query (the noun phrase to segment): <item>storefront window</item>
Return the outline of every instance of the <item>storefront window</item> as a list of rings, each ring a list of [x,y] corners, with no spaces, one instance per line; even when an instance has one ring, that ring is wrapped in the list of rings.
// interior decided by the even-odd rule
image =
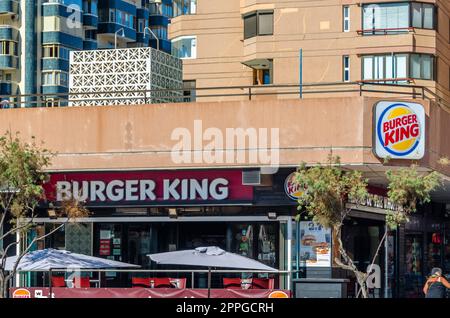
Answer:
[[[406,248],[406,261],[405,284],[405,297],[419,297],[421,294],[421,290],[423,286],[423,272],[422,259],[423,255],[422,246],[423,241],[422,239],[422,235],[418,234],[409,234],[405,236]]]

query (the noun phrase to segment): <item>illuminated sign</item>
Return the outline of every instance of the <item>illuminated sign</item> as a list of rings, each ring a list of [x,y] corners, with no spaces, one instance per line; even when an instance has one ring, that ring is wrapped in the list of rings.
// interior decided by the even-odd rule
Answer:
[[[375,154],[380,158],[405,159],[420,159],[424,157],[425,149],[425,112],[423,106],[417,103],[395,102],[390,102],[384,101],[376,104],[374,113],[375,121]]]

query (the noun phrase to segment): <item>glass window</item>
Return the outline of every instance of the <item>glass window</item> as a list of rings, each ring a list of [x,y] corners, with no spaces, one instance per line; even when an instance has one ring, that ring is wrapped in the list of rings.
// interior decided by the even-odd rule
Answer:
[[[413,27],[422,28],[422,13],[423,15],[422,8],[422,4],[418,3],[412,3],[412,25]]]
[[[423,16],[424,14],[423,21],[423,28],[428,29],[434,29],[434,20],[435,12],[434,5],[430,4],[424,4],[426,3],[422,4],[423,8]]]
[[[258,35],[272,35],[273,33],[273,12],[269,13],[260,13],[258,16]]]
[[[244,39],[249,39],[247,38],[255,37],[257,34],[257,17],[256,13],[244,17]]]
[[[401,3],[392,3],[368,4],[363,6],[363,24],[364,34],[390,34],[402,32],[406,32],[409,27],[433,29],[434,27],[434,17],[435,9],[434,5],[414,2],[411,3],[403,2]]]
[[[349,82],[350,80],[350,60],[349,56],[344,56],[343,59],[343,78],[344,82]]]
[[[400,79],[413,78],[418,79],[433,80],[434,76],[434,58],[432,55],[422,54],[393,54],[389,55],[364,56],[362,61],[363,73],[363,80],[390,79]],[[408,71],[408,63],[409,65],[409,74]]]
[[[197,37],[193,36],[191,37],[183,37],[176,39],[175,38],[172,42],[172,53],[175,57],[182,58],[196,58],[196,38]]]
[[[363,57],[363,79],[365,80],[369,80],[373,79],[373,57],[371,56],[365,56],[367,57]]]
[[[344,6],[343,9],[343,28],[344,32],[349,32],[350,30],[350,7],[348,6]]]

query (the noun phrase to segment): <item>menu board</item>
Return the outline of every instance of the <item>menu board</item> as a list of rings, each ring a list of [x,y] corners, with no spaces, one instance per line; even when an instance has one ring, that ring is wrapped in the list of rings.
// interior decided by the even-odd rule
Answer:
[[[332,251],[331,246],[331,229],[327,229],[320,225],[310,221],[302,221],[300,224],[300,260],[301,266],[312,267],[331,267],[331,255]]]

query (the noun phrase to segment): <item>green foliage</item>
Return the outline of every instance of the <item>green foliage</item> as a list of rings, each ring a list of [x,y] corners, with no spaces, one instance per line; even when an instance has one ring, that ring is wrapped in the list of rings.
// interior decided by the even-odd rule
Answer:
[[[26,143],[21,141],[17,133],[14,137],[10,132],[0,138],[0,204],[3,212],[8,211],[11,213],[13,223],[14,221],[22,217],[27,217],[37,204],[43,197],[43,183],[48,180],[48,174],[43,170],[49,166],[52,153],[46,149],[39,147],[33,138],[31,143]]]
[[[340,226],[347,211],[345,204],[350,196],[355,203],[363,201],[367,196],[367,180],[364,179],[360,171],[346,170],[342,168],[339,157],[335,157],[329,155],[327,164],[323,165],[319,164],[308,169],[303,163],[297,171],[295,177],[295,182],[305,189],[299,199],[299,210],[305,210],[308,215],[312,217],[313,221],[327,228],[333,228]]]
[[[443,182],[441,176],[437,172],[433,172],[423,175],[417,170],[417,165],[415,163],[409,167],[386,171],[386,175],[389,183],[388,188],[388,196],[390,200],[401,208],[400,211],[393,212],[389,211],[386,218],[387,223],[391,229],[395,229],[398,225],[403,224],[409,221],[409,216],[417,210],[417,204],[422,204],[430,202],[431,198],[431,192],[441,186]]]

